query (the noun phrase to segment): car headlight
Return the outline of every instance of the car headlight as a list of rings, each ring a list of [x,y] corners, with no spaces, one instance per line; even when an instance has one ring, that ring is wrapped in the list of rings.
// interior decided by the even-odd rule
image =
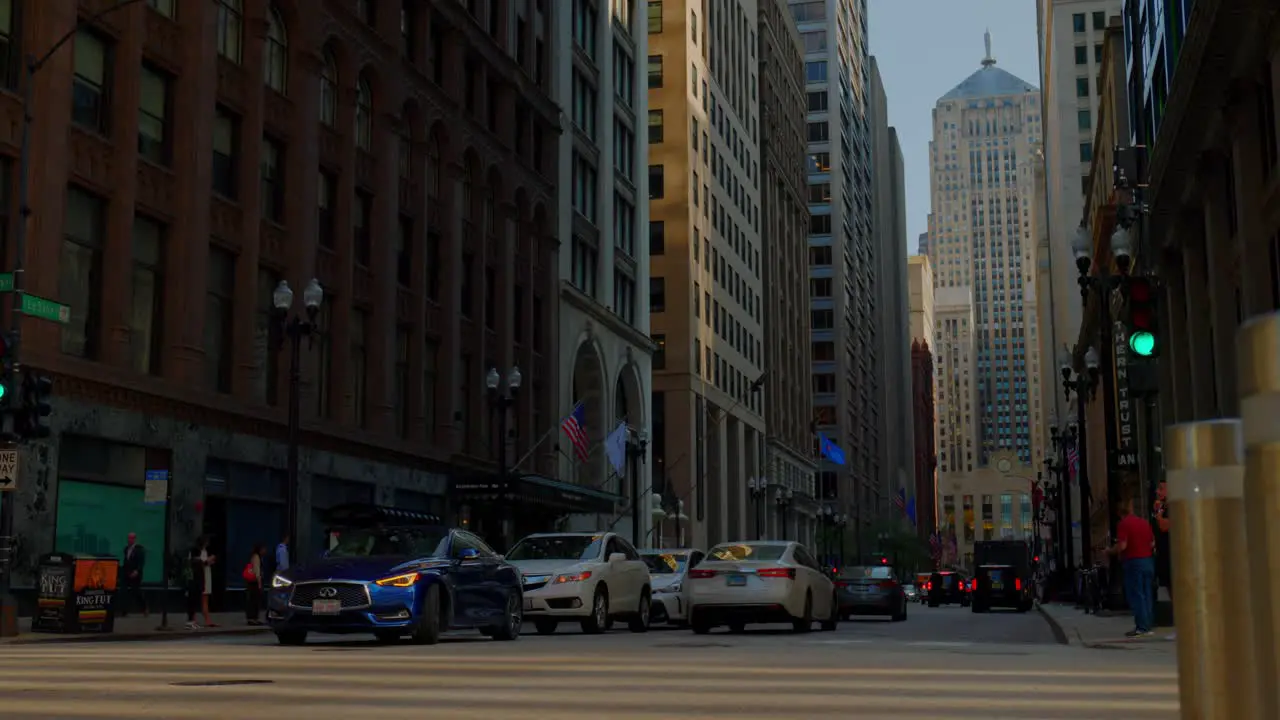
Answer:
[[[584,571],[579,573],[562,574],[558,575],[554,581],[555,584],[561,584],[578,582],[582,582],[590,578],[593,574],[589,571]]]
[[[291,586],[294,582],[278,574],[274,574],[272,581],[272,588],[281,588]]]
[[[418,581],[420,574],[416,572],[412,572],[404,574],[386,578],[375,581],[375,584],[382,587],[394,587],[403,588],[410,587]]]

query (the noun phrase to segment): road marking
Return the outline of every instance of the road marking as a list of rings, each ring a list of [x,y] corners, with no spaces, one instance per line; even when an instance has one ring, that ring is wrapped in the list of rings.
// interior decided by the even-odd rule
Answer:
[[[968,647],[975,644],[972,642],[938,641],[910,641],[905,644],[917,647]]]

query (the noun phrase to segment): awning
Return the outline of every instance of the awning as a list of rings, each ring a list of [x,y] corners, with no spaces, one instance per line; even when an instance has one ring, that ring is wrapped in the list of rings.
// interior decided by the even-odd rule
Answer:
[[[624,502],[624,498],[615,494],[592,488],[532,474],[525,474],[504,479],[493,475],[456,478],[451,482],[451,497],[457,501],[468,503],[507,502],[518,505],[533,504],[565,512],[596,513],[613,513],[618,504]]]
[[[392,525],[441,525],[440,517],[430,514],[384,506],[361,503],[352,503],[336,506],[327,510],[324,515],[327,526],[366,527],[380,523]]]

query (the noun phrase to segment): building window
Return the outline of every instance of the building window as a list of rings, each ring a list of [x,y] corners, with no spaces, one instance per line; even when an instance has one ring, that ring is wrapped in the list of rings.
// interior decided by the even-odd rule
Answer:
[[[366,192],[357,190],[352,209],[353,243],[353,258],[357,266],[367,268],[370,262],[371,252],[371,238],[370,225],[373,209],[373,197]]]
[[[285,94],[287,90],[287,74],[288,42],[285,27],[277,9],[273,6],[268,9],[268,22],[264,55],[264,80],[266,85],[280,94]]]
[[[21,39],[21,28],[15,28],[15,15],[14,2],[10,0],[4,0],[0,5],[0,82],[4,87],[11,88],[15,87],[17,71],[22,67],[20,47]]]
[[[423,419],[426,430],[426,438],[429,442],[435,436],[439,351],[438,342],[432,338],[427,338],[425,342],[423,362],[423,377],[421,402]]]
[[[333,347],[330,334],[332,327],[331,320],[333,316],[331,308],[337,305],[337,299],[329,295],[326,288],[326,296],[317,316],[317,325],[323,331],[315,339],[315,348],[312,352],[315,359],[316,416],[327,419],[331,417],[332,377],[332,353]]]
[[[1078,111],[1078,129],[1082,131],[1087,131],[1091,129],[1091,114],[1089,109],[1082,109]]]
[[[414,218],[410,216],[400,215],[396,246],[397,280],[400,285],[406,287],[411,287],[412,283],[413,246]]]
[[[216,110],[213,132],[213,157],[212,178],[214,191],[230,199],[236,199],[237,152],[238,145],[239,119],[220,105]]]
[[[484,323],[487,330],[496,330],[497,300],[497,275],[494,266],[486,266],[483,279],[484,283]]]
[[[664,165],[651,165],[648,172],[649,194],[650,199],[663,199],[665,195]]]
[[[338,182],[337,176],[323,169],[319,171],[318,194],[318,242],[321,248],[333,249],[335,244],[335,234],[334,227],[336,219],[337,188]]]
[[[366,427],[368,419],[367,408],[367,325],[368,313],[359,309],[352,309],[350,317],[350,348],[352,404],[355,424],[359,427]]]
[[[621,319],[629,324],[634,325],[636,312],[635,292],[636,288],[635,281],[621,270],[614,269],[614,311]]]
[[[370,0],[356,0],[356,14],[365,24],[371,26],[375,24],[375,3]],[[469,4],[474,6],[474,2]],[[477,14],[473,12],[473,15]]]
[[[1101,31],[1106,29],[1106,11],[1094,11],[1092,14],[1092,23],[1093,29]],[[1152,10],[1148,10],[1149,13]]]
[[[648,55],[648,87],[652,89],[663,88],[663,55]]]
[[[1073,31],[1077,33],[1082,33],[1086,31],[1086,15],[1083,13],[1077,13],[1072,15],[1072,19]]]
[[[282,143],[270,137],[264,137],[261,152],[260,177],[261,189],[261,217],[279,224],[283,219],[284,200],[284,181],[283,168],[284,152]]]
[[[1088,50],[1086,45],[1077,45],[1074,49],[1074,59],[1076,65],[1086,65],[1088,61]]]
[[[650,279],[650,312],[665,312],[665,279],[661,277],[655,277]]]
[[[648,114],[648,139],[650,144],[657,144],[663,142],[664,132],[664,119],[662,110],[650,110]]]
[[[336,61],[330,50],[325,50],[323,58],[323,64],[320,74],[320,121],[325,125],[333,128],[336,124],[338,100],[338,74]]]
[[[241,63],[242,41],[242,0],[218,0],[217,32],[218,54],[237,64]]]
[[[361,77],[358,83],[357,90],[355,124],[357,146],[365,150],[370,150],[372,143],[372,95],[370,86],[366,78]]]
[[[462,261],[462,275],[460,281],[461,286],[460,290],[461,294],[459,310],[462,317],[471,318],[474,304],[474,279],[475,265],[473,253],[464,251]]]
[[[1093,52],[1094,62],[1097,64],[1101,64],[1103,60],[1103,44],[1098,43],[1093,46]]]
[[[656,347],[652,360],[652,369],[657,370],[661,370],[665,369],[665,350],[666,342],[664,334],[655,334],[652,337]]]
[[[88,359],[97,359],[101,298],[102,254],[106,231],[106,201],[75,186],[69,186],[67,190],[64,224],[64,236],[59,264],[59,300],[70,308],[69,322],[61,326],[61,345],[63,353]]]
[[[89,30],[81,30],[75,35],[72,119],[77,125],[106,135],[109,112],[109,48],[106,40]]]
[[[597,292],[598,262],[598,251],[583,238],[576,235],[572,238],[571,257],[571,282],[583,293],[594,298]]]
[[[425,258],[425,287],[427,298],[432,301],[438,303],[440,298],[441,280],[440,237],[437,231],[430,230],[426,233],[424,252]]]
[[[664,254],[665,250],[665,225],[664,221],[651,221],[649,225],[649,254],[652,256],[660,256]]]
[[[175,4],[176,0],[147,0],[147,5],[161,15],[173,19],[175,16]],[[7,1],[5,5],[9,4]]]
[[[1076,78],[1076,94],[1078,98],[1086,98],[1089,96],[1090,86],[1088,78]]]
[[[825,61],[814,61],[805,63],[805,75],[806,83],[822,83],[827,81],[828,77],[828,63]]]
[[[817,298],[828,298],[832,296],[832,278],[810,278],[810,296]]]
[[[647,18],[648,34],[657,34],[662,32],[663,18],[663,13],[662,0],[648,0],[647,7]]]
[[[1081,143],[1079,147],[1079,155],[1081,162],[1088,163],[1092,161],[1092,143],[1087,142],[1085,143]]]
[[[392,403],[396,434],[402,438],[407,438],[409,433],[411,403],[406,401],[408,396],[409,354],[410,330],[404,327],[397,329],[395,351],[395,360]]]
[[[130,340],[132,367],[137,373],[159,375],[162,343],[164,285],[163,281],[165,229],[163,225],[149,218],[135,215],[132,228],[133,261],[132,280],[132,297],[130,319]]]
[[[165,165],[169,163],[169,152],[167,128],[167,111],[169,107],[169,99],[168,92],[170,80],[168,75],[144,62],[141,72],[140,85],[138,143],[138,152],[141,157],[156,164]]]
[[[233,302],[235,287],[235,267],[237,258],[231,251],[212,244],[209,249],[204,336],[206,382],[208,387],[220,393],[229,393],[231,389],[233,358],[233,329],[234,325]]]

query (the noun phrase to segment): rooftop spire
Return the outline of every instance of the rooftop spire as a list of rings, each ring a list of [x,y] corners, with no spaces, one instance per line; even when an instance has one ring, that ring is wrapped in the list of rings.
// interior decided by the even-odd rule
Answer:
[[[992,54],[992,41],[991,34],[988,28],[984,34],[985,54],[981,64],[985,68],[990,67],[996,64],[996,60]]]

